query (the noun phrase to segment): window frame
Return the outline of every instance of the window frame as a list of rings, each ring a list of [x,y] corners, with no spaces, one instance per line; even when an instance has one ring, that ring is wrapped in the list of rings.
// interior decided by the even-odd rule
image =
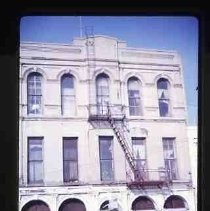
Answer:
[[[137,77],[133,76],[131,77],[127,80],[127,86],[128,104],[129,116],[135,117],[136,116],[141,116],[143,115],[142,108],[142,104],[141,89],[141,85],[140,81]],[[133,82],[131,81],[136,82],[137,82],[138,89],[130,89],[131,84],[130,86],[129,84]],[[138,97],[131,96],[131,92],[138,92]],[[131,105],[131,102],[135,102],[137,104],[136,102],[140,102],[139,103],[139,105]]]
[[[65,183],[69,183],[79,181],[79,171],[78,164],[79,166],[78,161],[78,137],[63,137],[62,142],[63,158],[63,182]],[[73,158],[65,158],[65,154],[64,150],[68,148],[65,148],[65,144],[63,143],[66,141],[75,141],[76,145],[75,144],[76,148],[76,156],[73,160]],[[71,177],[69,172],[70,172],[70,166],[67,170],[65,167],[65,162],[72,163],[76,163],[76,177],[72,178]],[[65,179],[66,171],[69,171],[68,173],[69,177],[70,178]]]
[[[133,152],[135,165],[137,165],[137,163],[140,163],[142,166],[142,163],[146,163],[145,164],[142,169],[137,169],[139,170],[143,170],[143,171],[143,175],[142,173],[142,175],[140,175],[144,177],[144,179],[148,179],[148,173],[149,172],[145,171],[144,170],[147,170],[148,160],[147,162],[147,157],[146,142],[146,137],[136,137],[132,136],[131,138],[132,144],[132,148]],[[142,145],[144,146],[144,150],[145,158],[141,159],[143,158],[139,158],[139,159],[135,157],[134,149],[134,145]],[[133,142],[135,141],[141,141],[144,143],[142,144],[134,144]]]
[[[169,179],[176,180],[178,180],[179,177],[178,172],[177,160],[176,149],[175,143],[176,139],[175,137],[162,137],[163,150],[164,164],[165,168],[167,172],[167,174],[169,177]],[[166,158],[165,155],[166,150],[164,149],[164,145],[165,147],[167,142],[167,150],[170,150],[170,146],[172,146],[173,154],[174,155],[173,158]],[[167,161],[170,166],[168,169],[166,163]],[[174,168],[173,170],[172,164],[173,162]],[[173,143],[172,144],[172,145],[169,144]],[[170,142],[172,143],[169,143]]]
[[[61,105],[61,115],[64,116],[75,116],[76,114],[76,95],[75,82],[75,78],[72,74],[68,73],[66,73],[62,75],[60,81],[60,89]],[[72,80],[73,84],[73,88],[68,88],[72,90],[73,94],[63,94],[65,88],[63,86],[63,81],[67,78],[71,80]],[[65,105],[69,105],[69,111],[67,110]],[[73,109],[75,110],[71,113],[70,109],[74,108]],[[65,99],[67,99],[69,100],[64,102]],[[64,108],[65,106],[65,110]]]
[[[96,78],[96,99],[97,113],[101,115],[109,113],[108,112],[108,105],[110,102],[110,79],[108,75],[107,74],[101,73]],[[106,86],[101,86],[100,84],[100,80],[106,80]],[[107,94],[103,94],[103,90],[98,88],[103,87],[105,91],[106,89]],[[101,99],[101,102],[99,102],[99,99]],[[102,94],[98,94],[101,92]]]
[[[36,136],[29,136],[31,137],[27,137],[27,183],[30,185],[36,185],[43,184],[44,182],[44,160],[43,153],[44,155],[43,150],[43,143],[44,137],[40,136],[34,137]],[[39,160],[31,160],[30,157],[30,141],[34,141],[32,140],[39,140],[41,144],[41,152],[42,158]],[[30,163],[41,163],[41,168],[42,172],[41,173],[42,175],[42,179],[38,181],[35,180],[31,181],[30,178],[31,177],[30,174]],[[35,177],[34,174],[33,177]]]
[[[162,118],[166,117],[170,117],[171,115],[171,107],[170,103],[171,105],[170,94],[170,84],[168,79],[166,78],[159,78],[157,81],[157,88],[158,102],[159,116]],[[162,81],[166,82],[166,87],[168,88],[164,89],[166,88],[159,88],[159,83],[163,82]],[[165,94],[166,92],[166,95],[163,99],[160,95],[159,92],[163,93],[163,89]],[[164,114],[163,110],[164,110],[163,106],[164,106],[167,105],[167,110],[168,110],[166,114]]]
[[[28,74],[26,82],[27,88],[27,115],[34,116],[42,115],[43,113],[43,75],[41,73],[37,72],[32,72]],[[39,112],[35,112],[33,113],[32,114],[30,106],[31,107],[36,104],[30,102],[34,97],[35,101],[39,98],[40,98],[40,104]],[[37,86],[38,80],[34,78],[37,77],[39,77],[40,87],[40,94],[37,94]],[[30,82],[33,82],[32,86],[32,90],[30,87]],[[35,94],[30,94],[31,91],[35,92]],[[32,78],[34,79],[30,81],[30,78]]]
[[[100,180],[103,182],[110,182],[114,181],[114,155],[113,148],[114,150],[113,141],[113,136],[100,136],[98,137],[99,141],[99,157],[100,173]],[[102,153],[102,149],[101,146],[102,148],[101,142],[104,141],[108,141],[112,143],[110,143],[111,151],[111,158],[105,158],[107,159],[101,158]],[[111,178],[109,179],[105,179],[105,177],[103,177],[103,173],[102,164],[104,161],[109,161],[111,165]]]

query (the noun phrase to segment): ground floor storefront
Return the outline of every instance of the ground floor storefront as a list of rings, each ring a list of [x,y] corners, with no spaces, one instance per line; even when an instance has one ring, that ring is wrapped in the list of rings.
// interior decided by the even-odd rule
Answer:
[[[136,189],[130,189],[125,185],[110,186],[85,186],[51,187],[24,187],[19,189],[19,211],[98,211],[102,210],[117,211],[135,211],[140,210],[169,211],[184,211],[188,210],[192,211],[196,211],[193,195],[193,191],[190,189],[179,188],[179,189],[164,188]]]

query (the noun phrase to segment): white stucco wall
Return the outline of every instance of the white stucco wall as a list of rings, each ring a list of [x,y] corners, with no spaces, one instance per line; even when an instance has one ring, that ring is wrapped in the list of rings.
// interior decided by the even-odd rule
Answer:
[[[52,210],[58,210],[59,205],[67,197],[80,197],[85,204],[88,210],[98,210],[99,202],[108,197],[108,193],[116,194],[123,210],[129,210],[134,198],[142,194],[142,190],[133,191],[129,190],[122,185],[108,189],[101,184],[100,177],[98,136],[103,135],[113,136],[113,148],[114,176],[115,182],[126,182],[127,177],[126,173],[131,172],[125,159],[124,153],[112,129],[108,128],[102,129],[94,128],[88,121],[89,104],[96,104],[96,90],[95,79],[100,72],[109,75],[110,97],[110,104],[122,104],[126,109],[126,116],[130,129],[135,128],[147,130],[146,139],[146,151],[148,168],[157,169],[164,166],[162,137],[175,137],[176,155],[179,176],[177,181],[184,184],[189,180],[190,164],[186,122],[186,108],[182,77],[182,68],[178,53],[171,51],[167,51],[127,48],[125,43],[114,38],[102,36],[95,36],[95,55],[96,59],[94,68],[87,68],[85,39],[75,39],[72,45],[68,45],[33,43],[21,43],[20,52],[20,134],[19,167],[21,181],[20,196],[20,208],[33,198],[40,198],[47,202]],[[32,187],[27,187],[27,137],[43,136],[44,179],[43,194],[37,193],[29,193]],[[80,186],[74,187],[63,187],[62,137],[78,137],[78,148],[79,178]],[[42,114],[35,117],[27,114],[27,75],[34,71],[39,71],[43,76],[43,105]],[[60,79],[63,73],[71,73],[75,79],[76,113],[71,116],[61,116]],[[135,117],[129,116],[127,89],[127,80],[133,76],[137,77],[141,83],[140,89],[142,106],[142,116]],[[170,83],[170,94],[171,116],[163,118],[159,117],[156,82],[161,76],[168,79]],[[185,198],[191,210],[195,211],[192,205],[191,189],[186,186],[182,190],[178,190],[175,184],[172,191]],[[157,210],[162,210],[165,195],[155,189],[151,194],[157,204]],[[138,131],[132,130],[129,136],[142,136]],[[84,184],[93,184],[85,187]]]

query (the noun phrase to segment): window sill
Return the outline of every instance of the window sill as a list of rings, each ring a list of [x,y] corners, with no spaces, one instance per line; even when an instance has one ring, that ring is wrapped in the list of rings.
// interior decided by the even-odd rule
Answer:
[[[63,182],[63,185],[66,186],[70,186],[81,185],[81,182],[77,180],[73,181],[65,182]]]
[[[45,186],[43,182],[41,183],[29,183],[25,186],[30,187],[41,187]]]

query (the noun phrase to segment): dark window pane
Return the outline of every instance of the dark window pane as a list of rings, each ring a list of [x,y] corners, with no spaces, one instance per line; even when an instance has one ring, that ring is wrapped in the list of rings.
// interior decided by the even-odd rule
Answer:
[[[70,181],[77,180],[78,178],[78,170],[77,161],[64,161],[64,182],[68,182]]]
[[[99,146],[100,158],[100,162],[101,180],[104,181],[108,181],[113,180],[113,176],[112,155],[112,137],[99,137]]]
[[[77,160],[77,148],[65,148],[64,151],[64,160]]]
[[[22,211],[50,211],[48,206],[43,202],[38,200],[33,200],[35,201],[31,201],[25,205],[22,209]]]
[[[138,197],[132,204],[132,210],[144,210],[155,209],[154,205],[152,201],[145,197]]]
[[[43,181],[43,166],[42,149],[42,138],[37,138],[33,137],[28,139],[28,179],[29,183],[39,183]]]
[[[159,100],[159,104],[160,116],[161,116],[163,117],[168,116],[168,109],[169,111],[168,106],[168,101]]]
[[[108,210],[109,206],[109,201],[106,201],[101,205],[100,210],[107,210],[108,211],[109,209]]]
[[[157,85],[158,90],[159,106],[160,116],[163,117],[168,116],[169,114],[169,101],[168,84],[168,80],[163,78],[162,78],[158,80]]]
[[[111,141],[109,140],[100,140],[100,158],[103,159],[112,159],[112,148]]]
[[[176,196],[173,196],[169,197],[166,201],[164,205],[164,208],[170,209],[171,207],[171,209],[176,208],[185,208],[185,204],[183,200],[180,198]]]
[[[68,182],[73,180],[77,180],[78,178],[78,164],[77,143],[77,138],[63,138],[63,172],[64,182]]]
[[[73,89],[74,87],[74,81],[72,76],[68,75],[64,75],[62,78],[62,89]]]
[[[158,80],[157,84],[157,88],[160,89],[168,89],[168,80],[163,78],[162,78]]]
[[[85,204],[84,206],[83,202],[77,199],[69,199],[65,201],[64,201],[60,207],[58,211],[86,211]]]

